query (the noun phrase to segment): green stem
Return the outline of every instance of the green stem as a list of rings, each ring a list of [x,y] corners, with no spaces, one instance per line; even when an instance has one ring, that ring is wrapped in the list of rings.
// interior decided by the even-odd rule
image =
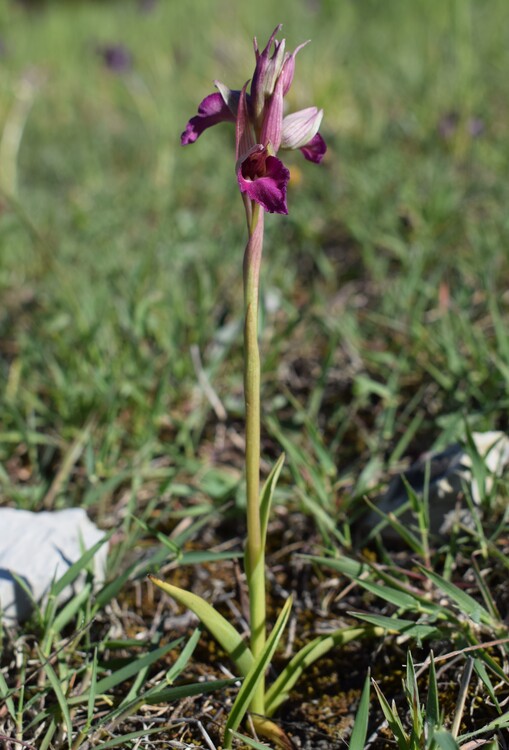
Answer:
[[[257,203],[246,204],[249,236],[244,257],[244,294],[245,316],[244,343],[244,386],[246,425],[246,482],[247,504],[247,539],[245,555],[246,573],[249,593],[250,611],[251,649],[254,659],[258,657],[264,647],[266,638],[265,561],[265,541],[262,537],[260,518],[260,361],[258,345],[258,323],[259,281],[263,242],[263,232],[264,214]],[[263,678],[259,684],[250,706],[254,713],[263,714],[265,686]]]

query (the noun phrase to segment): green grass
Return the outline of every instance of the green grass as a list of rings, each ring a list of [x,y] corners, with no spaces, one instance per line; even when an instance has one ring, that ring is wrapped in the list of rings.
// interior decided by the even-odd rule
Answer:
[[[300,53],[290,99],[292,109],[315,104],[325,109],[323,132],[330,149],[323,166],[315,167],[292,153],[288,217],[268,217],[262,293],[263,321],[262,347],[265,469],[283,445],[288,458],[277,500],[310,516],[329,552],[351,543],[350,523],[365,492],[383,481],[400,460],[465,436],[465,422],[472,430],[507,429],[509,366],[508,142],[506,3],[454,0],[442,3],[362,0],[355,2],[287,0],[250,3],[161,0],[150,13],[141,13],[136,2],[45,2],[30,11],[6,0],[0,4],[1,65],[0,110],[0,504],[36,510],[83,504],[101,526],[120,530],[111,557],[111,578],[123,574],[128,594],[146,569],[130,567],[139,551],[156,544],[159,564],[170,552],[157,539],[188,517],[197,525],[175,541],[183,547],[218,520],[226,503],[231,515],[242,502],[242,305],[241,266],[245,229],[233,168],[233,129],[225,126],[206,133],[196,145],[181,150],[178,136],[216,78],[239,89],[252,72],[251,36],[264,40],[280,20],[290,49],[308,37],[313,42]],[[90,638],[82,667],[74,649],[58,663],[66,694],[67,668],[105,680],[109,663]],[[119,75],[105,68],[96,49],[106,43],[122,43],[133,53],[133,70]],[[40,701],[40,722],[46,721],[42,695],[53,693],[52,711],[63,711],[52,661],[28,700]],[[201,366],[225,411],[217,415],[199,384],[191,347],[199,347]],[[35,630],[51,654],[63,633],[50,636],[44,619]],[[108,603],[126,595],[119,586],[94,614],[103,621]],[[439,131],[452,112],[455,121],[446,137]],[[502,532],[488,541],[500,556]],[[16,693],[13,722],[23,721]],[[478,137],[470,133],[477,119],[485,128]],[[1,666],[10,665],[11,651],[5,646]]]

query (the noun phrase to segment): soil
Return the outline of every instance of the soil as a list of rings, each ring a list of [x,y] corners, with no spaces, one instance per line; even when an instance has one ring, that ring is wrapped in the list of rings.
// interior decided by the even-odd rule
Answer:
[[[313,665],[300,679],[287,702],[274,718],[292,740],[294,748],[309,750],[342,750],[348,746],[363,684],[369,671],[389,702],[395,701],[404,724],[409,724],[408,709],[403,684],[407,649],[410,645],[416,665],[424,663],[432,648],[436,659],[440,693],[439,698],[445,726],[450,726],[455,714],[459,683],[465,662],[461,655],[439,660],[456,648],[454,642],[445,640],[414,644],[403,638],[390,635],[378,640],[356,642],[334,650]],[[289,626],[268,678],[269,682],[300,647],[320,633],[359,623],[350,613],[357,611],[390,615],[394,609],[331,571],[318,569],[301,558],[301,554],[316,553],[322,542],[306,516],[279,509],[269,529],[270,548],[267,559],[269,608],[268,615],[272,623],[290,593],[294,596],[294,605]],[[158,575],[203,596],[225,614],[240,631],[247,629],[245,581],[237,562],[227,562],[159,571]],[[224,722],[236,695],[236,687],[218,693],[186,700],[170,707],[172,747],[220,748]],[[162,630],[168,639],[190,634],[198,621],[144,581],[136,597],[127,593],[125,605],[133,610],[139,631],[148,626]],[[232,664],[205,631],[184,677],[185,681],[220,679],[232,676]],[[474,678],[470,684],[461,732],[472,731],[497,717],[497,711],[480,689],[480,683]],[[395,747],[394,737],[387,728],[378,702],[372,691],[367,749],[388,750]],[[211,550],[231,538],[231,525],[226,523],[205,533],[199,545]],[[495,588],[500,610],[507,612],[507,582],[502,570]],[[393,553],[394,561],[401,569],[416,570],[412,553],[399,550]],[[457,573],[468,584],[469,558],[458,554]],[[422,704],[427,696],[427,669],[417,669]],[[509,699],[508,685],[497,692],[498,700]],[[358,552],[376,560],[374,550]],[[240,535],[234,542],[241,549]],[[492,581],[498,579],[492,569]]]

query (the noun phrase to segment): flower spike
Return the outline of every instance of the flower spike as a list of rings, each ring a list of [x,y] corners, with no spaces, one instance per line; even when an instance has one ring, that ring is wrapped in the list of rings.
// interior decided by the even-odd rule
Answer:
[[[265,47],[260,52],[256,36],[254,40],[255,67],[249,92],[247,83],[241,91],[231,89],[219,81],[215,81],[218,92],[209,95],[200,103],[197,114],[190,119],[181,137],[182,146],[194,143],[205,130],[221,122],[234,122],[236,130],[236,170],[239,187],[244,197],[259,204],[265,211],[287,214],[286,190],[290,172],[277,157],[279,150],[299,150],[307,160],[317,164],[321,162],[327,150],[326,142],[318,132],[324,112],[316,107],[310,107],[283,117],[283,101],[293,82],[296,55],[309,41],[299,44],[292,53],[286,52],[286,41],[275,38],[282,28],[280,23],[273,31]]]

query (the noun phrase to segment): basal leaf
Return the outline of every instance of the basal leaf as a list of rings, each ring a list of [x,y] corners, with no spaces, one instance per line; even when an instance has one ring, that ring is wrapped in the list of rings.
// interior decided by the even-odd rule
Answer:
[[[276,463],[272,469],[263,487],[260,500],[260,521],[262,545],[265,546],[265,542],[268,522],[273,496],[285,459],[285,455],[283,452],[279,457]]]
[[[241,675],[246,677],[253,664],[253,656],[248,646],[242,637],[232,625],[206,601],[199,596],[163,581],[149,574],[149,579],[178,602],[192,611],[200,620],[237,666]]]
[[[272,716],[278,707],[288,699],[290,692],[300,677],[304,670],[336,646],[341,646],[358,639],[368,637],[381,637],[384,633],[385,629],[368,626],[361,626],[352,628],[342,628],[327,634],[320,635],[301,649],[292,659],[266,693],[265,708],[267,716]]]
[[[232,740],[232,731],[237,729],[244,717],[260,680],[265,673],[271,661],[288,619],[292,604],[292,598],[289,596],[259,656],[254,660],[250,670],[243,682],[226,723],[225,734],[225,748],[230,748]],[[278,729],[274,724],[274,729]]]

